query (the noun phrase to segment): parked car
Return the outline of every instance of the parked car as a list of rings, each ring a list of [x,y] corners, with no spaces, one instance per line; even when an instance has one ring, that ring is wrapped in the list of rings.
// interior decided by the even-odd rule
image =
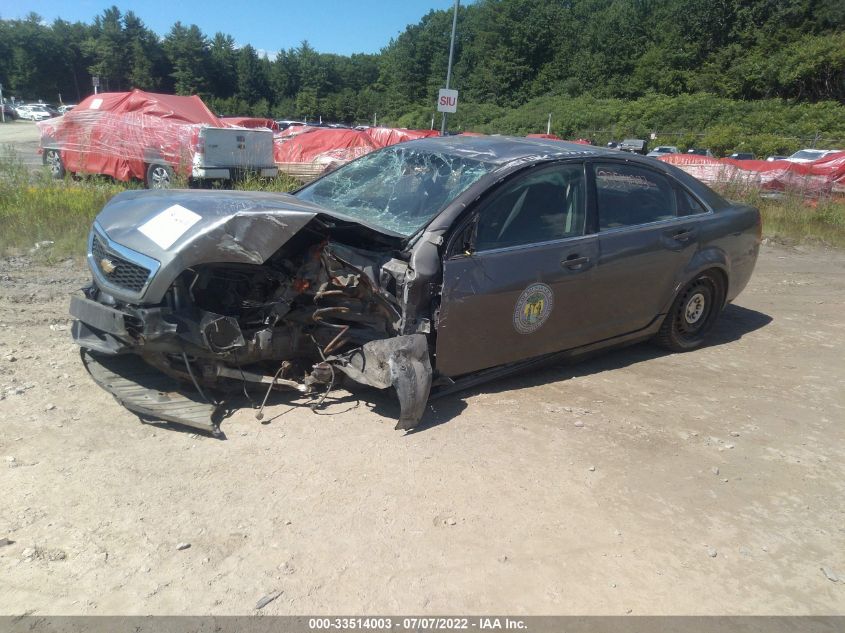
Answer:
[[[34,105],[45,110],[53,117],[60,116],[60,113],[58,109],[55,105],[42,102],[38,102],[38,103],[32,105]]]
[[[647,152],[647,141],[640,139],[625,139],[619,144],[618,149],[623,151],[645,155]]]
[[[57,110],[62,115],[72,110],[76,107],[76,104],[66,104],[58,107]]]
[[[836,153],[842,152],[843,150],[802,149],[784,159],[794,163],[810,163]]]
[[[755,157],[753,153],[741,152],[734,152],[727,157],[734,160],[755,160]]]
[[[71,301],[72,333],[92,378],[128,408],[143,415],[218,432],[216,407],[224,407],[227,388],[241,393],[246,383],[320,397],[346,377],[350,382],[397,391],[401,410],[397,429],[418,425],[428,398],[543,363],[650,338],[673,351],[695,350],[704,343],[723,307],[743,290],[754,269],[761,235],[760,213],[753,207],[729,202],[675,166],[604,149],[555,141],[488,136],[484,137],[435,137],[394,145],[366,155],[301,188],[295,195],[236,191],[123,192],[111,199],[96,218],[88,241],[88,262],[94,281]]]
[[[293,120],[275,120],[280,130],[284,130],[290,127],[298,126],[302,126],[306,125],[305,122]]]
[[[273,159],[273,132],[268,129],[231,128],[213,114],[199,98],[133,91],[121,93],[102,93],[90,96],[68,113],[53,121],[39,123],[41,130],[40,149],[45,163],[55,178],[62,178],[66,172],[107,175],[122,181],[139,180],[149,188],[170,188],[176,175],[193,182],[228,181],[249,173],[269,178],[279,173]]]
[[[766,158],[767,163],[768,162],[772,162],[780,160],[784,160],[788,157],[780,155],[771,155]]]
[[[687,154],[697,155],[709,157],[713,157],[712,153],[709,149],[705,148],[690,148],[687,150]]]
[[[16,109],[19,118],[34,121],[39,121],[49,119],[55,116],[53,113],[44,106],[35,104],[17,106]]]
[[[13,121],[19,118],[18,114],[14,107],[9,104],[2,104],[3,115],[7,121]]]
[[[678,148],[674,146],[659,146],[648,152],[647,156],[652,157],[658,157],[663,155],[674,154],[680,153]]]

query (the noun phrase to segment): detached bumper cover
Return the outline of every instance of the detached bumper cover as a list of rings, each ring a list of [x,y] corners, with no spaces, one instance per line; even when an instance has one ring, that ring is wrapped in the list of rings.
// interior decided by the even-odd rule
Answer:
[[[174,390],[174,380],[148,365],[139,357],[133,354],[114,356],[104,356],[82,349],[82,360],[90,375],[99,386],[110,393],[121,405],[139,415],[176,423],[219,435],[219,420],[222,414],[217,406],[200,400],[198,396],[190,393]]]

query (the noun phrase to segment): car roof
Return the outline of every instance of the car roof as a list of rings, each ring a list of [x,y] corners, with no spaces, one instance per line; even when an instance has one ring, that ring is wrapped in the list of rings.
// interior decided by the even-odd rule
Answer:
[[[728,202],[703,183],[674,165],[652,158],[612,149],[554,140],[503,136],[449,136],[445,137],[431,137],[407,142],[394,147],[412,147],[423,151],[438,152],[494,164],[496,168],[457,197],[430,222],[428,230],[446,230],[462,212],[468,201],[491,186],[504,173],[529,165],[569,158],[589,158],[612,159],[622,162],[644,166],[671,176],[701,198],[709,207],[715,210],[730,206]]]
[[[425,151],[446,153],[500,166],[516,161],[528,160],[537,161],[571,157],[611,156],[616,158],[620,155],[618,151],[594,146],[555,140],[502,136],[449,136],[445,137],[431,137],[411,141],[413,147]]]

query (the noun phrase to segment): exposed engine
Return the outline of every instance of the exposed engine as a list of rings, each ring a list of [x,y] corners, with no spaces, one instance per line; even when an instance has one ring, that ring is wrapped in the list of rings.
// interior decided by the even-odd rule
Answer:
[[[324,232],[304,230],[262,264],[239,263],[201,264],[186,269],[177,276],[158,305],[138,305],[117,300],[95,283],[84,289],[89,308],[93,301],[123,315],[125,332],[101,331],[80,313],[73,334],[82,347],[111,354],[134,353],[143,358],[145,362],[186,386],[193,386],[208,400],[208,393],[242,391],[245,383],[261,383],[266,389],[291,388],[304,393],[323,393],[343,377],[381,388],[396,387],[403,410],[398,428],[409,428],[418,422],[432,380],[425,335],[401,336],[402,308],[395,296],[398,287],[395,271],[402,273],[408,267],[387,248],[380,252],[359,249],[328,240]]]

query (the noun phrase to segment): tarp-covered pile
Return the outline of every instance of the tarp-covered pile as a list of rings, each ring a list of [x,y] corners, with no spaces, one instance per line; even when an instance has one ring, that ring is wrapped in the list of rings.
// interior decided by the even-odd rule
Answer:
[[[353,129],[303,126],[292,126],[275,135],[274,146],[274,158],[281,171],[306,179],[315,177],[325,171],[330,170],[375,150],[401,142],[437,135],[437,131],[423,130],[413,130],[377,127],[360,130]]]
[[[88,97],[64,116],[38,123],[41,134],[41,146],[60,150],[65,171],[109,175],[119,180],[144,179],[146,175],[146,165],[152,162],[166,162],[178,172],[189,174],[199,130],[202,126],[227,127],[206,106],[199,97],[166,95],[134,90],[130,92],[102,93]]]
[[[221,121],[226,125],[236,127],[241,127],[254,129],[265,128],[269,129],[275,132],[279,132],[279,126],[274,119],[255,117],[221,117]]]
[[[775,161],[719,159],[697,155],[677,154],[662,156],[658,159],[675,165],[700,180],[711,185],[726,185],[737,186],[744,189],[757,189],[765,191],[794,191],[803,195],[814,197],[826,195],[845,195],[845,151],[810,163],[795,163],[784,160]]]
[[[364,133],[368,135],[376,146],[380,148],[406,141],[435,136],[439,136],[439,132],[435,130],[416,130],[400,128],[376,127],[371,127],[364,130]]]

